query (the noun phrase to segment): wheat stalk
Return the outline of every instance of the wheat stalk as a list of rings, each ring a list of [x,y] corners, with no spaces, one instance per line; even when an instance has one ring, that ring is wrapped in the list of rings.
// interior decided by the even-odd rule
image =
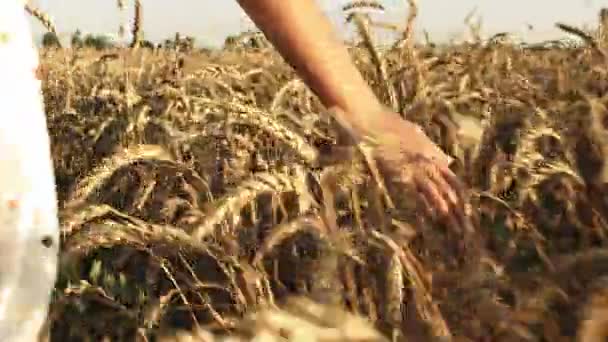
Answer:
[[[597,39],[588,33],[579,28],[569,25],[562,23],[556,23],[556,27],[565,32],[573,35],[581,39],[590,47],[607,61],[608,61],[608,53],[602,48]]]
[[[35,18],[45,27],[47,31],[52,33],[56,35],[57,33],[57,29],[49,15],[46,13],[26,2],[25,7],[25,11]],[[59,42],[56,43],[60,44]],[[61,47],[61,45],[58,46]]]
[[[598,33],[599,37],[598,39],[600,43],[604,49],[608,48],[608,8],[602,8],[599,13],[599,28]]]
[[[134,13],[132,29],[132,40],[130,46],[132,48],[136,48],[140,46],[143,40],[143,31],[142,22],[143,18],[142,9],[142,0],[135,0],[134,5]]]
[[[126,7],[125,0],[117,0],[117,9],[119,10],[121,17],[121,23],[119,24],[118,35],[119,37],[123,38],[126,32],[126,25],[124,21],[124,14]]]

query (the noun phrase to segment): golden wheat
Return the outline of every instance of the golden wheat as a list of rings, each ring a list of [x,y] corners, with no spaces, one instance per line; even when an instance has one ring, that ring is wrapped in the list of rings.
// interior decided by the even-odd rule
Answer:
[[[442,47],[416,45],[407,29],[401,43],[384,50],[375,45],[364,9],[383,10],[375,4],[359,3],[346,8],[359,25],[364,45],[350,49],[357,66],[385,103],[419,125],[455,160],[453,168],[469,189],[471,222],[463,233],[422,219],[410,188],[389,175],[383,162],[375,159],[372,140],[354,146],[334,115],[328,115],[304,84],[272,49],[229,48],[215,52],[114,49],[110,51],[66,50],[43,54],[42,61],[50,72],[43,82],[60,196],[63,243],[62,265],[49,325],[52,339],[147,340],[165,337],[170,340],[258,340],[373,341],[398,340],[429,341],[437,337],[477,341],[603,339],[605,257],[608,238],[608,215],[606,163],[607,74],[601,39],[566,25],[559,26],[587,41],[578,47],[518,46],[500,35],[483,42],[479,25],[470,24],[474,42]],[[410,17],[415,17],[415,2],[410,3]],[[390,165],[394,170],[408,171],[399,165]],[[133,32],[141,30],[140,16]]]

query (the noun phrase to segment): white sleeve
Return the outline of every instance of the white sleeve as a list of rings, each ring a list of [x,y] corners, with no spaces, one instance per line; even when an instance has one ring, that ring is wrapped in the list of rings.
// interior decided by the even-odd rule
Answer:
[[[34,45],[23,0],[0,0],[0,104],[0,202],[0,341],[33,341],[46,317],[51,293],[56,278],[59,236],[54,175],[50,153],[50,146],[40,82],[34,75],[38,64],[38,54]]]

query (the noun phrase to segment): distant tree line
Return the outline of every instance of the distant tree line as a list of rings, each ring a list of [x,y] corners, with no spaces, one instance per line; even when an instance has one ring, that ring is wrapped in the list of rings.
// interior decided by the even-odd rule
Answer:
[[[99,50],[108,49],[116,46],[117,44],[111,36],[100,34],[82,34],[81,30],[76,30],[71,37],[71,47],[76,48],[82,48],[84,47],[97,49]],[[59,38],[55,32],[46,32],[42,38],[42,46],[46,48],[58,48],[61,46]]]
[[[229,36],[225,39],[224,44],[224,48],[229,49],[237,49],[241,48],[250,49],[262,49],[270,47],[271,45],[262,32],[258,30],[250,30],[238,34]]]
[[[109,49],[122,46],[129,46],[128,42],[119,42],[112,35],[104,34],[94,34],[90,33],[84,34],[78,29],[72,35],[70,40],[72,48],[91,48],[99,50]],[[271,46],[264,35],[259,31],[253,30],[230,36],[225,39],[223,48],[227,49],[263,49]],[[161,49],[174,50],[182,52],[187,52],[195,50],[196,41],[194,37],[190,36],[183,36],[177,32],[173,37],[163,40],[160,44],[155,44],[150,41],[145,39],[140,41],[138,47],[152,49]],[[42,38],[42,46],[46,48],[57,48],[61,47],[60,41],[56,33],[52,32],[46,32]]]
[[[90,33],[84,34],[80,30],[76,30],[72,35],[70,40],[72,48],[91,48],[99,50],[109,49],[117,47],[125,47],[130,45],[127,41],[119,42],[114,36],[106,34],[94,34]],[[228,49],[262,49],[269,48],[271,45],[266,38],[260,31],[252,30],[229,36],[225,39],[223,48]],[[157,44],[145,39],[140,41],[138,47],[152,49],[162,49],[173,50],[183,52],[188,52],[196,49],[196,40],[193,36],[183,35],[178,32],[173,37],[168,38]],[[42,46],[46,48],[57,48],[61,47],[60,41],[55,32],[46,32],[42,38]],[[210,50],[206,48],[200,48],[203,50]]]
[[[116,41],[115,37],[105,34],[90,34],[92,33],[83,34],[80,30],[76,30],[72,35],[70,40],[72,48],[91,48],[99,50],[109,49],[121,46],[126,46],[129,44],[124,44],[120,42]],[[157,49],[165,49],[178,50],[182,52],[191,51],[195,49],[195,38],[191,36],[183,36],[177,32],[173,38],[165,39],[161,44],[155,44],[147,40],[141,40],[138,47],[142,48]],[[59,38],[56,33],[49,31],[42,36],[42,46],[46,48],[60,48],[61,46]]]

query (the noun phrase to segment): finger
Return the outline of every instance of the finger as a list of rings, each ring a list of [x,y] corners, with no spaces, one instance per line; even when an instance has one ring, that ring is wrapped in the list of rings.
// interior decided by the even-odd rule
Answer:
[[[443,224],[447,227],[449,227],[449,230],[454,232],[461,233],[465,230],[465,226],[463,223],[463,217],[458,214],[457,212],[448,210],[447,212],[442,212],[440,216],[437,212],[439,210],[434,208],[437,208],[437,204],[433,205],[431,204],[435,199],[430,197],[428,193],[424,193],[421,197],[420,201],[426,204],[422,204],[430,209],[427,210],[427,215],[433,222]],[[448,204],[443,200],[446,205]]]
[[[442,197],[448,201],[451,206],[457,206],[462,205],[462,199],[457,189],[454,188],[451,183],[453,180],[446,177],[444,169],[440,166],[434,163],[429,163],[429,165],[425,168],[429,178],[433,182],[434,182]]]
[[[463,183],[449,168],[445,168],[438,166],[439,171],[441,175],[444,179],[450,186],[453,190],[457,196],[458,200],[464,204],[465,198],[465,188]]]
[[[464,229],[464,224],[465,220],[464,213],[464,207],[458,201],[454,202],[453,199],[449,199],[450,195],[448,194],[451,190],[448,183],[441,177],[433,177],[428,180],[434,183],[434,188],[436,188],[448,208],[439,219],[451,229],[458,232],[462,232]]]
[[[434,182],[426,175],[420,178],[416,177],[415,181],[416,187],[419,192],[425,196],[430,205],[438,211],[438,214],[443,216],[449,214],[449,206],[447,202],[444,198]]]
[[[452,175],[446,172],[439,167],[435,165],[429,172],[429,181],[433,182],[440,193],[444,200],[449,201],[448,205],[449,205],[448,211],[446,214],[447,221],[449,221],[450,226],[458,227],[458,231],[464,231],[467,220],[464,203],[463,192],[457,191],[462,189],[456,177],[451,177]]]
[[[458,197],[458,203],[454,203],[455,214],[459,219],[459,221],[465,230],[470,230],[472,226],[471,220],[468,212],[467,214],[466,206],[468,202],[464,185],[457,176],[452,173],[449,169],[441,169],[440,167],[440,171],[444,179],[456,193]]]
[[[426,194],[419,192],[418,200],[416,202],[416,206],[417,218],[419,219],[419,223],[424,223],[423,217],[427,217],[432,221],[437,221],[437,214],[435,209],[433,205],[429,201]]]
[[[460,231],[464,231],[467,226],[468,218],[466,214],[465,207],[464,189],[457,177],[448,170],[442,169],[441,167],[437,167],[435,173],[430,177],[440,190],[443,190],[443,195],[450,201],[450,211],[449,215],[453,218],[449,219],[457,222]]]
[[[450,231],[453,231],[457,233],[461,233],[464,231],[465,227],[459,215],[453,212],[450,213],[443,218],[445,223],[447,227],[449,227]]]
[[[430,163],[423,166],[425,170],[418,172],[422,172],[422,176],[417,177],[415,183],[425,199],[431,206],[436,208],[439,213],[434,213],[435,215],[431,217],[434,221],[441,221],[454,231],[461,232],[465,231],[466,222],[466,218],[463,204],[457,195],[436,164]]]
[[[457,227],[458,232],[464,232],[468,224],[468,217],[466,214],[464,203],[461,200],[456,202],[452,202],[450,206],[449,213],[445,216],[446,220],[450,222],[450,226]],[[447,183],[442,178],[443,184],[439,184],[436,186],[446,186]]]
[[[435,164],[432,164],[427,167],[426,173],[428,174],[429,180],[435,183],[436,187],[439,191],[441,196],[453,206],[457,206],[461,203],[461,199],[459,195],[449,182],[445,177],[442,172],[440,167]]]

